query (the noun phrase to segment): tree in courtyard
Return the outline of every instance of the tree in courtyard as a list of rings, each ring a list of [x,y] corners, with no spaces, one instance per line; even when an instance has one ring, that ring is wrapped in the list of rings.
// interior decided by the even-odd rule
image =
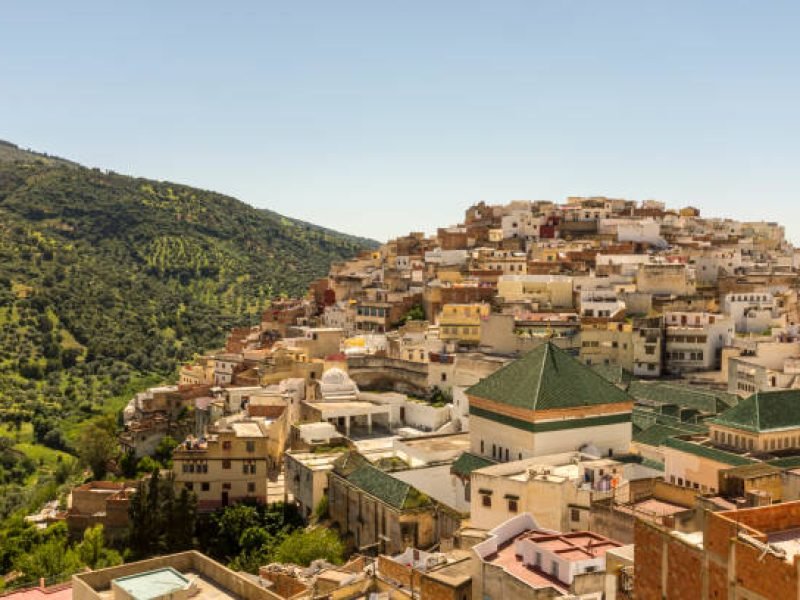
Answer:
[[[108,567],[117,565],[122,563],[122,558],[118,552],[106,546],[103,526],[99,523],[98,525],[85,529],[82,541],[76,545],[76,551],[81,562],[85,565],[93,569]]]
[[[318,559],[322,559],[335,564],[342,564],[344,554],[344,546],[340,538],[333,530],[324,528],[316,528],[309,530],[297,530],[285,537],[275,549],[272,557],[275,562],[293,563],[305,566]]]

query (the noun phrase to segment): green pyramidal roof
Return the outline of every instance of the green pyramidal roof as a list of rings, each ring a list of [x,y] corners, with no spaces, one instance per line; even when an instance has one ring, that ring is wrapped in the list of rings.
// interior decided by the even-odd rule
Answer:
[[[515,361],[498,370],[467,390],[468,394],[488,400],[533,410],[543,410],[629,402],[634,400],[627,393],[569,354],[548,341]]]
[[[777,390],[758,392],[741,401],[735,406],[723,412],[709,422],[738,429],[756,432],[800,427],[800,390]]]

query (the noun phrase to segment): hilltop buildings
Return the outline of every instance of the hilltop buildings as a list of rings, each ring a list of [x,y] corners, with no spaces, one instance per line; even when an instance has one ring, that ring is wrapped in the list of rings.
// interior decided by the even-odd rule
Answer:
[[[137,456],[150,455],[167,434],[182,440],[172,455],[176,486],[194,491],[203,512],[239,502],[294,502],[305,520],[336,530],[355,557],[347,566],[302,572],[282,565],[261,567],[261,576],[280,597],[300,599],[324,593],[341,600],[382,592],[403,598],[633,598],[668,597],[795,597],[791,501],[800,497],[800,327],[797,298],[799,255],[785,239],[781,225],[703,218],[695,207],[670,210],[662,202],[574,196],[565,202],[515,201],[506,205],[474,204],[461,222],[430,235],[414,232],[331,267],[327,276],[312,282],[307,297],[274,302],[254,326],[232,330],[224,347],[181,368],[178,386],[156,388],[136,397],[125,410],[124,448]],[[773,582],[763,582],[751,558],[758,551]]]

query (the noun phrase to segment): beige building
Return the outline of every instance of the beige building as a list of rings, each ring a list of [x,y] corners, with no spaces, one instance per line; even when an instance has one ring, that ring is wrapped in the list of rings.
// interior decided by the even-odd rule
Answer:
[[[800,447],[800,390],[760,392],[745,399],[706,422],[709,427],[708,436],[685,436],[666,438],[661,446],[665,467],[665,480],[675,485],[696,489],[702,492],[717,493],[720,489],[720,473],[735,467],[744,467],[764,462],[781,466],[783,458],[794,457]]]
[[[634,357],[633,328],[632,323],[625,321],[582,319],[581,324],[581,335],[580,360],[588,365],[615,365],[632,372],[634,368]]]
[[[320,505],[322,499],[328,495],[328,484],[329,473],[333,468],[333,462],[342,456],[341,452],[313,452],[286,452],[285,457],[285,470],[284,479],[286,491],[294,500],[303,518],[309,519]]]
[[[695,293],[695,285],[686,266],[682,264],[641,264],[638,269],[636,276],[637,290],[641,292],[659,295],[687,296]]]
[[[107,541],[116,542],[125,540],[128,534],[129,520],[128,512],[130,498],[136,491],[137,482],[93,481],[73,488],[69,495],[66,519],[71,538],[80,539],[86,529],[99,524],[103,526],[104,535]]]
[[[573,281],[571,277],[555,275],[503,275],[497,281],[497,295],[507,302],[514,302],[525,301],[535,303],[539,308],[568,309],[573,308]]]
[[[199,511],[209,511],[244,500],[265,503],[267,498],[268,446],[268,434],[263,420],[251,420],[232,423],[226,428],[211,432],[204,438],[189,437],[173,451],[173,470],[176,486],[190,490],[197,495]]]
[[[468,345],[476,345],[480,342],[482,321],[488,318],[491,311],[490,305],[486,303],[474,303],[470,304],[444,304],[439,317],[439,338],[444,342],[450,342]]]
[[[565,531],[573,531],[588,528],[592,501],[614,496],[615,492],[622,493],[628,481],[628,467],[618,461],[574,453],[560,454],[486,466],[473,470],[470,475],[470,525],[475,528],[485,530],[491,529],[518,514],[529,513],[544,527]]]
[[[734,336],[734,325],[732,319],[724,315],[701,312],[667,312],[664,316],[666,325],[665,366],[668,372],[677,373],[718,369],[721,364],[722,349],[731,344]]]
[[[364,457],[356,453],[347,453],[335,462],[329,477],[329,517],[334,526],[343,535],[350,550],[366,551],[373,549],[385,554],[402,552],[408,546],[425,549],[446,539],[451,539],[461,525],[461,516],[440,505],[408,483],[400,480],[370,464]]]

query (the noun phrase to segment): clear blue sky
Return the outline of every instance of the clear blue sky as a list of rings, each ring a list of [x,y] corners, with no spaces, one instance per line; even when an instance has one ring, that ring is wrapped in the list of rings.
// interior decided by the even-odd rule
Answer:
[[[180,2],[25,2],[4,2],[0,18],[0,138],[87,164],[130,174],[177,181],[231,194],[249,203],[345,231],[380,238],[457,222],[468,205],[481,199],[493,202],[597,194],[699,206],[706,214],[783,221],[793,239],[800,240],[800,2],[680,2],[460,1]]]

